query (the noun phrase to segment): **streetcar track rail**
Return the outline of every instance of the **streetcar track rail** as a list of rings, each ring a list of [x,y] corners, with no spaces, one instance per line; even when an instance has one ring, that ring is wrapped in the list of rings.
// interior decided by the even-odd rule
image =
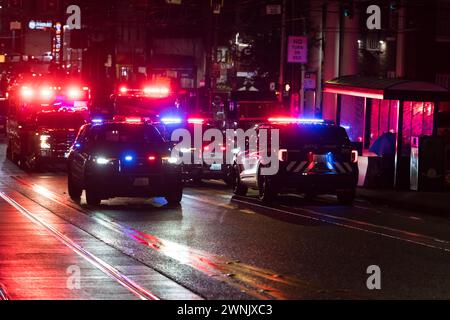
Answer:
[[[311,220],[318,222],[339,226],[344,228],[351,229],[389,238],[411,243],[422,246],[445,251],[446,252],[450,252],[450,241],[444,240],[429,236],[389,227],[349,218],[337,216],[329,214],[306,208],[292,208],[285,205],[280,205],[280,207],[268,206],[257,200],[249,197],[235,196],[230,200],[235,203],[260,209],[273,211],[290,216]]]
[[[276,277],[276,272],[269,270],[265,270],[239,262],[229,263],[233,259],[220,258],[208,253],[165,240],[139,231],[88,211],[65,199],[42,186],[30,183],[18,177],[11,176],[14,180],[38,194],[53,202],[86,215],[110,230],[123,234],[135,241],[176,260],[181,259],[172,253],[180,250],[187,253],[191,258],[191,262],[183,261],[179,262],[187,264],[194,268],[203,272],[210,270],[206,273],[212,276],[219,276],[221,280],[236,288],[241,291],[244,291],[259,299],[287,299],[284,293],[272,287],[257,284],[263,279],[271,283],[297,287],[313,287],[303,281],[289,277]],[[350,297],[351,294],[343,292],[346,297]],[[44,204],[38,204],[49,210]],[[170,277],[159,270],[155,270],[169,277]],[[184,195],[187,199],[192,196]],[[28,198],[26,194],[20,193]]]
[[[65,245],[98,269],[116,281],[135,295],[142,300],[159,300],[161,299],[145,288],[144,288],[123,274],[118,270],[103,260],[99,258],[60,232],[55,228],[36,215],[29,211],[9,196],[4,192],[0,192],[0,198],[1,198],[34,223],[46,229]],[[3,298],[2,290],[0,288],[0,294]]]

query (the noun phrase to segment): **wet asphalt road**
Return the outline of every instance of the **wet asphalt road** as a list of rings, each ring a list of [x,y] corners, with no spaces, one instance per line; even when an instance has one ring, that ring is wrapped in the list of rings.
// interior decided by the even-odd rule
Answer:
[[[290,195],[281,196],[269,209],[257,201],[255,192],[246,198],[232,197],[231,192],[221,182],[211,181],[198,185],[187,185],[181,207],[168,208],[162,199],[116,199],[104,202],[97,208],[88,208],[83,197],[81,204],[73,203],[66,193],[66,175],[58,167],[44,173],[25,173],[4,159],[5,149],[3,144],[0,150],[0,188],[18,203],[33,203],[33,210],[47,212],[43,217],[48,224],[65,222],[68,226],[64,234],[69,238],[81,230],[96,243],[90,246],[100,253],[108,247],[116,253],[104,256],[113,266],[118,254],[130,259],[199,297],[209,299],[263,299],[422,298],[450,298],[450,218],[408,212],[359,201],[352,207],[339,206],[331,195],[312,200]],[[381,290],[369,290],[366,285],[367,269],[371,265],[378,265],[381,271]],[[5,203],[0,203],[0,210],[9,206]]]

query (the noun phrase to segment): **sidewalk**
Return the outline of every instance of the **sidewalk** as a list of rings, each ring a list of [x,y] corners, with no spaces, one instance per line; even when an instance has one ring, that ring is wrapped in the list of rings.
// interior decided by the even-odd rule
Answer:
[[[440,216],[450,216],[450,192],[444,192],[440,193],[432,192],[422,192],[402,190],[384,189],[377,189],[357,188],[357,197],[358,197],[373,203],[378,204],[388,205],[396,208],[403,209]]]

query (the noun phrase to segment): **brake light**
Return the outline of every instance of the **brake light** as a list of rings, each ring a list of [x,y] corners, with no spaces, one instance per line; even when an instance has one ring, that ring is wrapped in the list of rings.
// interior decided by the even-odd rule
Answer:
[[[223,146],[219,149],[221,149],[221,151],[225,151],[226,149],[227,148]]]
[[[200,118],[190,118],[186,121],[190,124],[203,124],[205,120]]]
[[[288,153],[286,149],[280,149],[278,152],[278,157],[279,161],[287,161],[287,159]]]
[[[309,163],[314,162],[314,153],[310,151],[309,153],[308,151],[308,161],[311,162]]]
[[[151,157],[150,155],[147,159],[150,161],[155,161],[156,160],[156,156],[151,155]]]
[[[353,163],[357,163],[358,161],[358,159],[359,155],[357,150],[352,150],[351,155],[351,162]]]

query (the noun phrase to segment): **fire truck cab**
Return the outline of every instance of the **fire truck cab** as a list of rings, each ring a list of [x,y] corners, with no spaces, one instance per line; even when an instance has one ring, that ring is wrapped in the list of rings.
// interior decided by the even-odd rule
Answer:
[[[37,77],[25,82],[16,83],[9,88],[9,98],[6,127],[7,135],[7,157],[24,169],[39,170],[46,164],[53,162],[64,162],[67,153],[76,136],[79,129],[89,119],[90,93],[89,88],[74,81],[56,81],[50,77]]]

